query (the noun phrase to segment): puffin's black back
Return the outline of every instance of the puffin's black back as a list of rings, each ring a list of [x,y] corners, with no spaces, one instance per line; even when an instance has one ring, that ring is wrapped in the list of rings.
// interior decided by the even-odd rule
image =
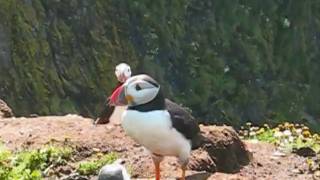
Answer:
[[[165,100],[166,108],[170,115],[173,127],[178,131],[184,135],[187,139],[191,140],[195,137],[197,136],[200,131],[197,120],[192,116],[190,112],[189,112],[184,108],[173,102],[168,99]]]
[[[134,110],[142,112],[147,112],[157,110],[166,110],[169,112],[172,123],[173,128],[174,128],[179,132],[187,139],[192,140],[196,137],[197,137],[200,131],[197,120],[193,117],[189,111],[168,99],[165,99],[162,92],[160,90],[156,97],[151,101],[145,104],[134,106],[129,106],[128,109],[130,110]]]

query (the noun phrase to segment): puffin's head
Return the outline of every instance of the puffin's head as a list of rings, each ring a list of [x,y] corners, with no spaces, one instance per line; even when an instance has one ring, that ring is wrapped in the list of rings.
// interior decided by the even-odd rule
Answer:
[[[113,93],[110,98],[110,103],[114,105],[122,105],[135,106],[145,104],[153,100],[158,94],[160,90],[160,86],[154,79],[147,75],[143,74],[141,75],[137,75],[130,78],[121,86],[116,89]]]
[[[115,74],[118,80],[118,81],[123,83],[124,82],[129,78],[131,77],[131,69],[129,65],[125,63],[120,63],[122,64],[117,65],[115,69]]]

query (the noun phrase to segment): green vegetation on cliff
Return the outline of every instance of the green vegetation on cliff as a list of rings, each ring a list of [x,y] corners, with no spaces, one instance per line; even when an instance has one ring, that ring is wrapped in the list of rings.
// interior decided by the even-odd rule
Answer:
[[[303,1],[285,0],[238,0],[234,1],[216,0],[165,0],[161,1],[143,0],[8,0],[0,2],[0,95],[14,110],[16,114],[21,115],[32,113],[45,114],[60,114],[78,112],[85,115],[94,116],[104,102],[105,95],[111,92],[116,82],[113,72],[115,65],[121,62],[128,62],[136,73],[145,72],[150,74],[162,83],[167,95],[171,98],[190,107],[196,116],[207,122],[227,122],[235,125],[248,120],[258,122],[274,120],[279,121],[297,121],[306,113],[318,118],[320,114],[320,78],[320,63],[317,61],[320,57],[320,2],[316,0]]]

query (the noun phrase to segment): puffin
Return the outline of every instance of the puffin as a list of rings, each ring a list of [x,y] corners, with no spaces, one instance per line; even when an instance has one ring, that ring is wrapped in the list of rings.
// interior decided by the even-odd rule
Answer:
[[[191,114],[186,109],[167,99],[165,99],[159,83],[147,74],[141,74],[129,78],[113,92],[110,98],[110,104],[117,106],[127,105],[126,110],[122,113],[121,124],[126,134],[138,143],[145,147],[150,152],[155,168],[155,174],[156,180],[160,180],[160,163],[165,156],[175,156],[177,158],[182,170],[181,179],[185,180],[185,173],[189,159],[190,154],[192,149],[197,148],[197,140],[200,135],[200,129],[197,122]]]
[[[120,123],[121,117],[122,112],[124,111],[126,107],[120,106],[116,106],[112,105],[109,103],[110,99],[110,97],[108,97],[104,107],[94,122],[94,124],[105,124],[111,122],[118,124]],[[115,68],[115,75],[118,81],[117,85],[116,86],[112,92],[113,92],[119,87],[128,79],[131,77],[132,73],[131,68],[128,64],[124,63],[119,63]],[[173,107],[173,106],[178,107],[179,105],[175,103],[166,98],[165,102],[168,106]],[[181,107],[188,111],[188,110],[190,110],[185,107]]]
[[[120,116],[122,113],[124,109],[124,107],[120,106],[111,106],[109,103],[110,98],[107,98],[107,101],[103,109],[99,114],[97,119],[95,120],[94,124],[102,124],[109,123],[110,121],[119,122],[117,121],[121,118]],[[115,68],[115,75],[118,81],[117,85],[116,86],[113,91],[115,90],[124,83],[127,79],[131,77],[131,69],[129,65],[125,63],[119,63]]]

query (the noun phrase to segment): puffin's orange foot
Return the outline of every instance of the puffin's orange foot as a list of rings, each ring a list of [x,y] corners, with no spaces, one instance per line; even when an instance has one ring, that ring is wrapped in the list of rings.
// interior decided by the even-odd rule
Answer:
[[[186,167],[184,166],[181,167],[182,171],[181,180],[185,180],[185,175]]]
[[[154,162],[155,166],[155,170],[156,180],[160,180],[160,163],[158,162]]]
[[[155,172],[156,180],[160,180],[160,163],[163,159],[164,158],[160,155],[154,154],[152,154],[152,159],[154,163],[155,167]]]

